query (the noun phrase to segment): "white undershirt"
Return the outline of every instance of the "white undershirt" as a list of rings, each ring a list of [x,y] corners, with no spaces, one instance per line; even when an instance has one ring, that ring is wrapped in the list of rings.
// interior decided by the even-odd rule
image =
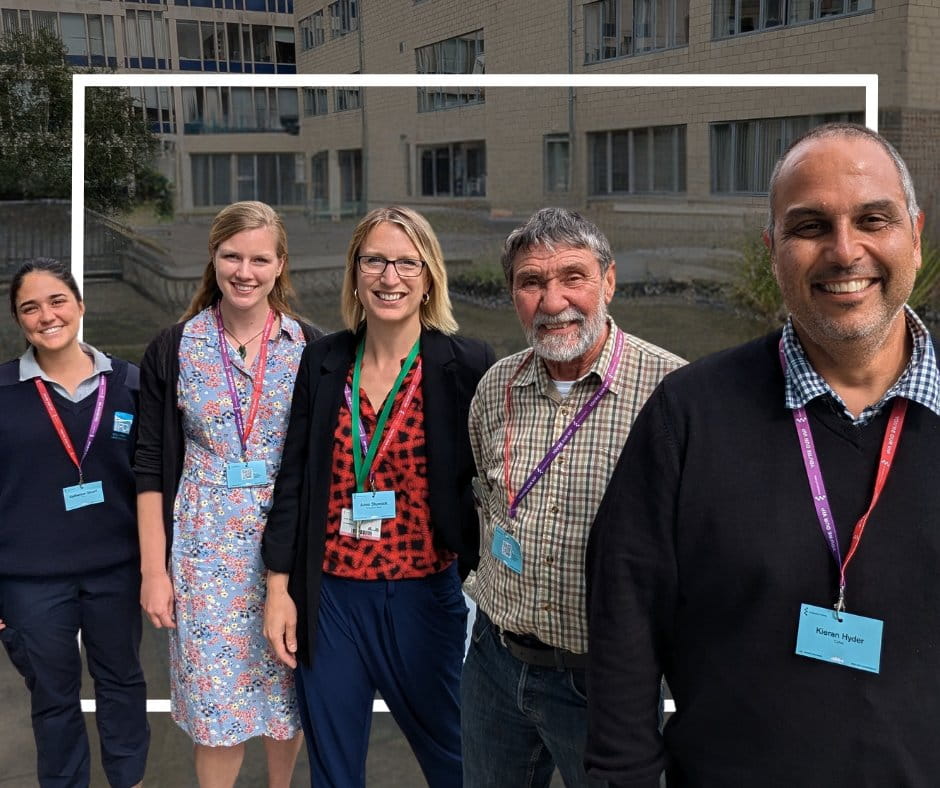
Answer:
[[[553,383],[560,394],[562,398],[566,398],[568,395],[575,381],[571,380],[557,380],[553,379]]]

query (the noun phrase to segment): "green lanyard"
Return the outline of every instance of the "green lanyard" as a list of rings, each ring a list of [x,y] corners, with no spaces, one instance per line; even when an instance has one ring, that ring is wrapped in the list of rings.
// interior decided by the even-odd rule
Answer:
[[[365,458],[363,459],[359,438],[360,424],[360,379],[365,340],[364,337],[357,350],[353,372],[351,404],[351,422],[354,470],[358,492],[363,492],[365,482],[381,442],[381,438],[395,399],[402,386],[404,380],[411,369],[419,352],[420,339],[415,342],[386,398],[384,406],[378,418]]]

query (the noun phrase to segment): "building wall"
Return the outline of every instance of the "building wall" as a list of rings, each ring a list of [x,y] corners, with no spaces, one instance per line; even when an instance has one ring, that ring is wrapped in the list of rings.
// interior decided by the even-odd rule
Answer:
[[[221,152],[299,155],[304,205],[285,208],[333,217],[394,201],[430,206],[482,207],[496,214],[521,215],[547,203],[570,205],[606,215],[636,229],[659,211],[677,234],[711,232],[717,243],[723,234],[719,223],[702,216],[760,216],[765,198],[757,194],[713,194],[712,124],[774,117],[862,112],[861,89],[734,90],[489,89],[483,102],[420,113],[415,88],[362,88],[359,107],[337,111],[336,90],[328,88],[327,113],[305,117],[302,91],[298,96],[300,127],[297,137],[282,131],[238,134],[183,134],[186,111],[181,90],[172,92],[174,128],[166,137],[171,156],[165,168],[177,179],[178,208],[184,213],[216,210],[194,204],[192,156]],[[940,7],[935,0],[874,0],[870,11],[715,39],[712,0],[688,0],[688,43],[668,49],[586,63],[590,2],[577,0],[354,0],[355,20],[350,29],[332,37],[329,0],[296,0],[293,15],[95,0],[0,0],[0,7],[110,15],[115,19],[118,68],[125,68],[124,21],[129,10],[159,12],[168,20],[168,53],[175,70],[180,66],[176,24],[180,20],[226,21],[294,27],[297,69],[301,73],[416,73],[416,50],[482,29],[484,54],[478,65],[489,73],[878,73],[882,127],[909,162],[932,232],[940,236],[940,85],[936,44],[940,30]],[[673,124],[685,126],[685,190],[677,194],[591,194],[590,147],[597,134]],[[448,145],[454,162],[480,141],[485,145],[485,194],[425,195],[422,162]],[[569,187],[566,191],[547,190],[546,161],[548,135],[568,135]],[[304,48],[302,21],[322,11],[324,23],[322,44]],[[325,173],[316,185],[314,157],[324,153]]]
[[[419,205],[484,206],[495,214],[521,215],[547,203],[572,205],[602,216],[650,244],[667,236],[721,243],[729,226],[745,232],[762,221],[766,197],[759,194],[717,194],[713,192],[711,124],[769,118],[863,112],[864,90],[847,88],[757,89],[488,89],[484,103],[420,113],[415,88],[365,88],[360,141],[365,152],[365,192],[369,206],[400,200]],[[940,10],[932,0],[874,0],[874,10],[715,39],[712,0],[689,0],[688,45],[586,63],[586,1],[548,0],[535,6],[522,0],[446,0],[361,2],[358,31],[306,52],[298,51],[298,69],[303,72],[415,73],[417,48],[482,29],[487,73],[820,73],[878,73],[882,127],[910,161],[925,209],[935,215],[940,103],[935,49]],[[596,133],[668,125],[685,126],[685,191],[677,194],[591,194],[589,147]],[[486,196],[447,197],[422,195],[421,152],[424,147],[481,140],[486,146]],[[568,135],[571,187],[565,192],[546,190],[546,135]],[[331,150],[353,138],[338,119],[315,118],[302,131],[302,139]],[[300,0],[295,11],[298,19],[328,5],[325,0]]]
[[[113,66],[117,72],[136,73],[165,73],[181,71],[177,22],[198,21],[222,23],[234,22],[271,28],[294,29],[294,15],[285,12],[230,10],[181,6],[172,1],[162,4],[144,2],[127,4],[113,0],[0,0],[1,9],[68,14],[99,15],[113,19],[115,56]],[[176,211],[183,213],[216,212],[219,206],[195,206],[193,197],[191,156],[200,153],[237,153],[253,152],[286,153],[301,152],[297,138],[281,131],[264,131],[243,133],[201,134],[184,133],[186,114],[183,102],[183,90],[171,89],[167,94],[167,102],[159,104],[168,110],[166,122],[154,123],[154,130],[161,132],[163,153],[155,167],[176,182]],[[128,44],[129,13],[143,15],[150,19],[159,19],[166,32],[163,69],[135,67]],[[278,64],[273,60],[265,68],[282,73],[294,72],[295,64]],[[206,70],[228,70],[228,65],[201,63]]]

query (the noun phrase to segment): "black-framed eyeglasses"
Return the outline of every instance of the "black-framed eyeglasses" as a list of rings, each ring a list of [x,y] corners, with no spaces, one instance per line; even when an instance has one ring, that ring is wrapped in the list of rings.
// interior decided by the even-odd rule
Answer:
[[[400,277],[406,278],[419,276],[426,264],[423,260],[404,258],[392,260],[376,255],[358,255],[356,259],[360,271],[365,274],[376,275],[382,275],[389,264],[393,266]]]

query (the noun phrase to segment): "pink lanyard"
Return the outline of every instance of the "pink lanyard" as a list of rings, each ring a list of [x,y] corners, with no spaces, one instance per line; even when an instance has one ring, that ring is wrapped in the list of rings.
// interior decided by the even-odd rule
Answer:
[[[220,351],[228,389],[231,399],[236,427],[243,452],[247,452],[248,441],[258,410],[263,387],[263,379],[266,367],[269,340],[275,316],[274,310],[269,310],[264,327],[255,371],[252,378],[253,385],[248,418],[244,420],[232,370],[232,366],[224,333],[224,327],[220,309],[217,305],[215,312]]]
[[[393,438],[397,433],[407,410],[411,403],[422,378],[422,359],[418,357],[413,377],[400,406],[391,422],[385,430],[384,437],[369,466],[361,469],[361,478],[356,479],[358,491],[363,491],[364,481],[367,475],[373,491],[375,491],[374,473],[372,469],[380,466]],[[363,457],[367,458],[370,442],[367,438],[361,417],[358,421],[358,436]],[[351,387],[347,384],[344,389],[344,393],[347,406],[352,414],[353,409]],[[395,396],[393,391],[388,397]],[[376,430],[382,425],[377,423]]]
[[[846,570],[856,552],[869,517],[879,500],[892,466],[903,427],[908,401],[900,397],[895,398],[883,440],[877,474],[869,507],[857,522],[853,531],[850,547],[846,557],[842,560],[838,540],[836,525],[832,516],[808,417],[804,407],[794,409],[792,415],[817,516],[823,535],[840,572],[838,600],[834,606],[837,612],[845,610]],[[781,340],[779,352],[784,372],[787,368]]]

